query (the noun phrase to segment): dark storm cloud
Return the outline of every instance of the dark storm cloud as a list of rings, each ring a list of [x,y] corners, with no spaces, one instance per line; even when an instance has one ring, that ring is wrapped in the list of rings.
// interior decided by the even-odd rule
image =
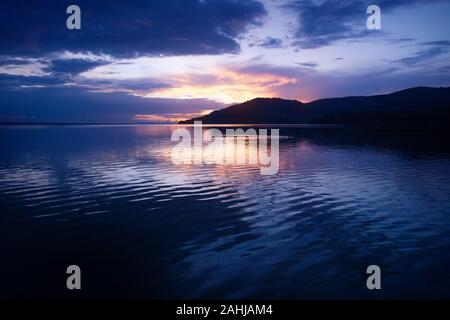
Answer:
[[[296,41],[293,43],[300,48],[316,48],[329,45],[339,40],[348,39],[356,40],[369,35],[375,34],[366,28],[366,23],[368,15],[366,12],[368,6],[374,4],[378,5],[384,14],[394,9],[406,5],[410,6],[416,3],[421,3],[436,2],[440,0],[379,0],[375,2],[367,0],[344,1],[340,0],[306,1],[300,0],[291,2],[285,6],[289,10],[298,12],[298,20],[299,26],[295,33]]]
[[[17,55],[40,55],[60,50],[100,52],[122,57],[161,54],[171,55],[190,54],[218,54],[226,52],[237,52],[240,48],[236,38],[250,26],[257,25],[260,18],[266,15],[265,7],[257,0],[216,0],[212,1],[190,0],[136,0],[130,1],[88,0],[79,0],[75,3],[81,7],[81,30],[68,30],[65,25],[67,17],[66,8],[75,2],[64,0],[60,1],[42,0],[27,1],[21,0],[7,0],[2,2],[0,13],[0,54]]]

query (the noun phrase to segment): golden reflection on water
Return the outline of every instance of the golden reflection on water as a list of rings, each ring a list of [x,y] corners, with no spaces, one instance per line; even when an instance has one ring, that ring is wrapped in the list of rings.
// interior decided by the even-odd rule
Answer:
[[[211,166],[222,167],[239,167],[248,170],[260,169],[261,174],[268,175],[277,173],[280,167],[279,148],[279,140],[288,137],[280,137],[278,133],[274,134],[271,130],[267,130],[267,136],[261,134],[260,130],[247,127],[243,129],[244,135],[226,136],[226,127],[222,126],[213,127],[203,127],[200,134],[195,134],[194,126],[172,125],[162,125],[160,126],[139,126],[135,128],[136,135],[152,138],[165,138],[156,149],[152,147],[144,151],[140,150],[141,157],[145,153],[169,161],[180,170],[192,168],[211,168]],[[171,141],[173,131],[181,129],[181,133]]]

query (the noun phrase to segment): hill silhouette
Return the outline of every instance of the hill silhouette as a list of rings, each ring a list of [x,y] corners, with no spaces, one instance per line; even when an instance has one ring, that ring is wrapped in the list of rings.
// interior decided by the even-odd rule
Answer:
[[[323,99],[307,103],[294,100],[287,100],[279,98],[258,98],[222,109],[201,117],[179,122],[181,124],[190,124],[196,121],[201,121],[206,124],[357,124],[378,125],[393,124],[408,125],[412,124],[445,125],[450,124],[450,87],[444,88],[418,87],[383,95]]]

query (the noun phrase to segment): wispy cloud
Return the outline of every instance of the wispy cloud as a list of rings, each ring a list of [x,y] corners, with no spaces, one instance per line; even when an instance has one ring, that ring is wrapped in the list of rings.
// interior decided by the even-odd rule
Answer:
[[[406,66],[415,66],[421,63],[428,61],[432,59],[449,53],[450,45],[450,41],[444,40],[440,41],[436,41],[424,42],[421,44],[428,47],[417,52],[412,55],[399,59],[392,61],[395,63],[399,63]]]
[[[46,76],[51,74],[47,69],[48,65],[37,59],[27,58],[21,58],[7,57],[0,60],[0,74],[15,76],[30,77],[41,77]]]
[[[366,12],[367,7],[372,4],[376,4],[382,8],[383,13],[387,13],[397,8],[406,6],[409,7],[415,4],[421,4],[441,1],[443,0],[379,0],[375,3],[368,0],[341,1],[337,0],[331,0],[309,1],[300,0],[289,2],[284,5],[287,10],[297,12],[298,18],[298,26],[294,35],[297,40],[293,43],[300,48],[308,49],[328,46],[340,40],[356,40],[370,36],[380,36],[380,32],[374,33],[367,29],[366,24],[367,17]],[[385,37],[388,34],[382,33]]]
[[[305,62],[301,63],[298,63],[298,65],[309,68],[314,68],[318,66],[318,63],[312,62]]]
[[[268,49],[281,48],[283,47],[283,40],[278,38],[271,37],[267,37],[263,39],[259,39],[251,43],[250,44],[251,48],[253,46],[256,46]]]

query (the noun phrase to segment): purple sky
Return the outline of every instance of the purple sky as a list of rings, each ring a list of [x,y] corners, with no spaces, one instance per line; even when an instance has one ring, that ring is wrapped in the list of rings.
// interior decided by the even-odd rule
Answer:
[[[112,1],[80,1],[76,2],[54,1],[11,1],[7,0],[0,13],[0,121],[90,122],[171,121],[192,117],[237,102],[241,102],[257,97],[278,97],[308,101],[328,97],[385,93],[414,86],[448,86],[450,82],[450,1],[415,1],[397,0],[372,2],[363,0],[345,1],[330,0],[302,1],[241,0],[129,1],[120,3]],[[382,30],[366,29],[366,8],[371,4],[379,4],[382,14]],[[71,3],[81,7],[81,30],[68,30],[65,25],[66,8]]]

